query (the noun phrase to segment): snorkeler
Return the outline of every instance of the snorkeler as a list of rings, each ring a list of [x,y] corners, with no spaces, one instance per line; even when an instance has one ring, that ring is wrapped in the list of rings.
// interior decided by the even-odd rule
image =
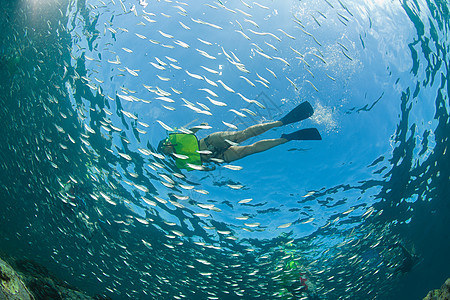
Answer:
[[[280,138],[262,140],[250,145],[240,146],[238,144],[248,139],[259,135],[273,128],[278,127],[307,119],[313,115],[314,111],[310,103],[306,101],[300,104],[280,120],[251,126],[241,131],[225,131],[213,133],[198,141],[195,134],[202,126],[192,128],[190,133],[170,133],[168,137],[160,142],[158,146],[158,151],[167,155],[173,155],[178,168],[182,168],[190,170],[195,169],[201,169],[202,164],[207,162],[228,163],[238,160],[252,154],[262,152],[292,140],[322,140],[321,136],[316,128],[312,128],[302,129],[289,134],[282,134]]]
[[[311,274],[303,264],[305,261],[297,254],[299,250],[295,246],[292,241],[283,245],[281,249],[280,249],[283,256],[280,261],[276,264],[276,269],[274,279],[276,283],[275,287],[278,287],[278,299],[309,299],[314,300],[319,299],[316,294],[314,285],[310,280],[310,276]]]
[[[283,298],[292,296],[298,298],[308,291],[308,284],[306,283],[308,279],[305,272],[299,272],[300,267],[296,261],[291,261],[286,264],[284,272],[281,281],[282,288],[278,294]]]

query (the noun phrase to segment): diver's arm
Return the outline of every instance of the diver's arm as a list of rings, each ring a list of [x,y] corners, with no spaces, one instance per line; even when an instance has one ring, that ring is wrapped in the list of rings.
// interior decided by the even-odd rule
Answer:
[[[203,166],[202,172],[203,171],[212,171],[216,169],[216,166],[214,165],[210,166]]]

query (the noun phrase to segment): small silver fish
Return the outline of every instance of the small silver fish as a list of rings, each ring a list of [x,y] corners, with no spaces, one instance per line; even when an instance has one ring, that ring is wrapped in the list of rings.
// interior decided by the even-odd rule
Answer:
[[[175,40],[177,41],[174,41],[174,43],[184,48],[189,48],[190,46],[186,43],[179,40]]]
[[[281,225],[276,228],[282,229],[290,227],[292,224],[293,223],[288,223]]]
[[[235,91],[224,83],[224,82],[220,80],[216,81],[218,82],[222,85],[224,89],[230,92],[235,93]]]
[[[204,80],[202,76],[195,74],[188,72],[190,71],[185,70],[186,73],[193,78],[201,80]]]
[[[215,70],[202,66],[200,67],[207,71],[213,74],[219,74],[219,72]]]
[[[211,96],[218,97],[218,95],[212,91],[206,88],[201,88],[198,90],[204,91],[211,95]]]
[[[212,43],[201,39],[199,38],[197,38],[198,40],[204,44],[209,45],[209,46],[213,44]]]
[[[214,100],[209,97],[206,97],[211,103],[217,106],[227,106],[227,104],[223,102]]]
[[[174,131],[174,129],[170,127],[161,121],[157,120],[157,121],[165,130],[170,131]]]
[[[238,76],[243,79],[249,84],[254,87],[257,86],[247,78],[243,76]]]
[[[236,130],[238,129],[237,126],[234,125],[226,122],[224,121],[222,121],[223,124],[228,127]]]

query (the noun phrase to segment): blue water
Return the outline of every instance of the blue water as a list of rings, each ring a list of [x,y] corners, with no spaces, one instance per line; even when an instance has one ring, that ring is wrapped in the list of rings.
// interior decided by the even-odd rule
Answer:
[[[144,1],[96,0],[82,1],[26,0],[2,3],[0,89],[2,129],[0,187],[0,250],[12,256],[36,260],[62,279],[88,294],[120,299],[420,299],[448,278],[450,241],[448,228],[449,160],[447,151],[449,130],[449,7],[447,1],[251,1]],[[309,120],[275,129],[248,141],[271,138],[303,128],[319,128],[323,141],[294,141],[231,163],[240,170],[228,169],[227,164],[217,165],[214,171],[179,171],[170,157],[155,156],[157,143],[167,135],[166,127],[187,128],[207,122],[211,128],[197,132],[200,139],[216,131],[231,130],[229,123],[241,130],[258,123],[276,120],[307,99],[316,111]],[[306,279],[307,290],[292,291],[301,287],[300,277]],[[290,270],[285,265],[295,261],[298,267]],[[234,90],[227,91],[218,80]]]

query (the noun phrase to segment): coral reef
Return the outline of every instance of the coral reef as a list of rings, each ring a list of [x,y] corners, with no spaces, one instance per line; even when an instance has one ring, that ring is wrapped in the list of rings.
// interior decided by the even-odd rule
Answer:
[[[450,300],[450,278],[445,281],[445,282],[441,287],[440,289],[433,290],[429,292],[425,298],[422,299],[425,300]]]

